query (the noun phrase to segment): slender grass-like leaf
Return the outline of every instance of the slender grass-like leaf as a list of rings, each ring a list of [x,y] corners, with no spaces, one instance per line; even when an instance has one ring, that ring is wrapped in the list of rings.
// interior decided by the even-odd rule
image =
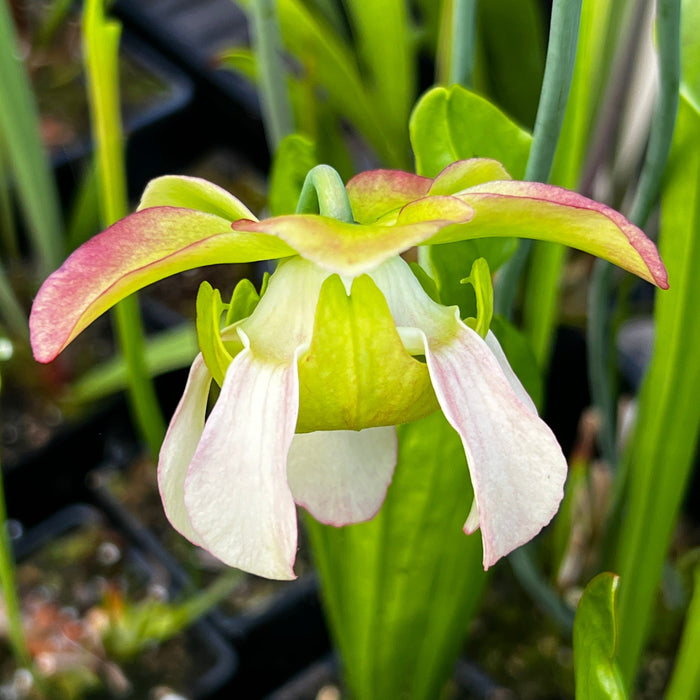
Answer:
[[[10,13],[6,0],[0,2],[0,115],[0,130],[8,161],[31,240],[32,252],[36,257],[39,274],[42,278],[48,276],[60,263],[62,256],[62,218],[50,164],[42,143],[38,112],[29,81],[21,61]]]
[[[664,700],[683,700],[700,697],[700,663],[698,663],[698,649],[700,649],[700,565],[695,566],[693,592],[688,610],[679,648],[670,682]]]
[[[91,113],[91,119],[96,146],[101,218],[105,227],[127,215],[128,209],[122,133],[118,91],[118,47],[121,28],[119,24],[105,19],[102,0],[86,0],[83,19],[83,44],[88,80],[88,91]],[[137,297],[133,295],[115,306],[114,317],[120,345],[127,362],[129,397],[139,430],[154,455],[158,453],[165,431],[165,426],[145,360],[143,331]]]

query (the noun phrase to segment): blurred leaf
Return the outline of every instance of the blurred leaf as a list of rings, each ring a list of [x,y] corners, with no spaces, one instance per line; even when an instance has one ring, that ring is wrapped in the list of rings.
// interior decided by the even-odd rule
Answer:
[[[700,351],[700,324],[695,321],[695,306],[700,296],[700,170],[700,115],[686,99],[682,98],[661,201],[660,252],[668,270],[670,289],[657,295],[655,310],[655,339],[653,356],[640,394],[636,426],[623,455],[624,465],[629,466],[627,505],[619,539],[616,566],[622,578],[619,613],[621,635],[620,662],[623,673],[632,677],[649,630],[655,596],[669,544],[695,458],[700,424],[700,366],[697,361]]]
[[[314,143],[308,138],[299,134],[290,134],[281,141],[275,154],[270,175],[270,182],[268,200],[269,207],[272,215],[277,216],[294,213],[306,176],[311,169],[317,164]]]
[[[681,48],[682,74],[682,91],[688,102],[692,105],[696,112],[700,113],[700,42],[698,38],[700,30],[700,2],[696,0],[682,0]]]
[[[625,700],[627,696],[615,660],[616,638],[615,596],[619,578],[612,573],[601,573],[588,584],[579,603],[574,624],[574,660],[576,683],[576,700]]]
[[[62,220],[57,193],[49,161],[42,142],[39,115],[30,84],[20,57],[21,53],[14,34],[14,27],[7,2],[0,2],[0,117],[1,141],[14,179],[17,192],[28,227],[39,268],[39,275],[46,278],[60,263],[63,251],[62,234]]]
[[[519,127],[496,107],[485,99],[455,84],[450,88],[433,88],[421,98],[414,109],[410,122],[411,141],[416,161],[416,170],[420,175],[434,177],[445,167],[455,161],[475,157],[493,158],[501,162],[512,177],[520,180],[524,175],[532,136]]]
[[[487,85],[486,92],[504,111],[521,123],[530,127],[534,125],[544,71],[546,38],[541,6],[537,0],[490,0],[478,4],[478,27],[477,34],[480,38],[483,63],[480,71]]]
[[[399,427],[399,455],[395,474],[382,509],[371,522],[339,528],[324,526],[307,517],[310,536],[323,585],[324,600],[332,630],[343,660],[346,680],[353,697],[371,700],[394,698],[435,700],[450,673],[487,578],[481,566],[481,543],[478,534],[467,538],[461,530],[473,499],[461,440],[438,411],[425,419]]]

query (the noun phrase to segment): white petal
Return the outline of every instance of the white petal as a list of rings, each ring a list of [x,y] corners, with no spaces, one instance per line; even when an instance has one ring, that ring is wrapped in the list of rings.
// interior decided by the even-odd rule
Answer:
[[[298,381],[296,355],[289,364],[263,362],[248,349],[244,349],[234,359],[227,371],[219,398],[208,419],[185,480],[185,502],[191,522],[203,546],[228,565],[268,578],[292,579],[297,543],[297,529],[295,505],[286,479],[286,462],[295,427],[298,409]]]
[[[397,442],[395,427],[379,427],[358,431],[331,431],[296,434],[290,450],[287,465],[288,481],[296,502],[304,507],[320,522],[337,526],[366,521],[374,517],[381,506],[392,478],[397,456]]]
[[[195,544],[199,544],[199,539],[193,529],[184,502],[184,485],[186,473],[203,431],[209,391],[212,378],[200,354],[195,359],[191,367],[185,390],[171,421],[160,451],[158,469],[158,484],[166,515],[175,529]]]
[[[485,342],[498,362],[503,372],[511,387],[520,399],[533,413],[537,414],[537,408],[515,373],[512,369],[504,352],[496,336],[489,330],[485,339]]]
[[[563,486],[567,471],[566,460],[551,430],[514,391],[489,347],[477,333],[460,323],[456,337],[449,343],[426,344],[426,357],[436,395],[446,417],[461,436],[469,466],[484,546],[484,567],[488,568],[500,558],[534,537],[553,517],[563,496]],[[475,518],[470,514],[464,529],[473,528]]]
[[[476,499],[474,499],[470,510],[464,525],[463,528],[464,532],[469,535],[472,534],[478,530],[480,526],[479,514]]]

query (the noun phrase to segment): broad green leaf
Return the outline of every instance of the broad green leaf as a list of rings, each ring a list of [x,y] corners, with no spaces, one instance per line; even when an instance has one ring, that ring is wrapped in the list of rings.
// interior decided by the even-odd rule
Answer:
[[[408,700],[435,700],[449,676],[487,579],[481,565],[481,546],[478,535],[468,537],[461,531],[472,500],[463,448],[456,432],[449,426],[440,411],[417,422],[400,426],[398,464],[383,507],[371,522],[341,528],[325,527],[308,517],[307,522],[315,559],[321,576],[323,597],[334,639],[340,651],[347,684],[352,697],[373,700],[402,697]]]
[[[448,89],[440,87],[433,88],[420,99],[413,111],[410,122],[410,135],[416,162],[416,171],[423,176],[434,177],[443,169],[455,161],[475,157],[492,158],[503,164],[512,177],[519,179],[524,176],[531,140],[530,134],[519,127],[495,106],[482,97],[456,85]]]
[[[541,5],[535,0],[489,0],[478,4],[478,35],[480,39],[483,61],[479,72],[486,84],[486,93],[506,112],[525,125],[530,126],[534,124],[544,69],[546,40]]]
[[[307,174],[317,163],[314,145],[311,140],[299,134],[291,134],[284,138],[280,143],[275,154],[271,171],[268,199],[270,210],[273,216],[294,213]]]
[[[620,624],[620,665],[623,673],[631,675],[635,669],[648,632],[664,561],[689,476],[693,468],[700,425],[700,367],[696,360],[700,351],[700,324],[695,322],[695,305],[700,296],[700,198],[700,115],[688,100],[682,98],[661,201],[660,250],[669,271],[670,289],[657,297],[655,309],[655,340],[653,356],[640,396],[636,426],[623,456],[623,463],[629,466],[627,507],[619,538],[616,565],[621,577],[619,616]]]
[[[577,610],[574,627],[574,662],[576,681],[576,700],[626,700],[627,696],[615,661],[616,637],[615,595],[618,583],[618,577],[609,573],[602,573],[592,580],[585,589]]]

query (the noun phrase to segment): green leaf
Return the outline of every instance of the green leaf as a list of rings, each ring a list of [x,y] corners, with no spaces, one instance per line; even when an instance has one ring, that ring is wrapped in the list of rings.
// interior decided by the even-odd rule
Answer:
[[[440,411],[420,421],[399,427],[399,461],[383,507],[373,521],[336,529],[307,519],[314,557],[321,576],[323,597],[336,645],[340,650],[346,681],[352,697],[373,700],[402,697],[408,700],[435,700],[450,675],[471,618],[480,599],[487,577],[481,566],[481,545],[478,535],[465,536],[462,529],[472,498],[463,448],[456,432],[449,426]]]
[[[541,5],[535,0],[490,0],[478,4],[478,25],[477,34],[481,39],[482,60],[480,73],[486,85],[486,93],[509,114],[522,123],[529,126],[534,125],[544,70],[546,41]]]
[[[682,0],[681,48],[682,82],[681,89],[683,94],[696,111],[700,113],[700,42],[698,42],[698,36],[700,32],[700,2],[696,0]]]
[[[433,88],[420,99],[413,111],[410,122],[411,141],[416,161],[416,171],[422,175],[434,177],[443,169],[455,161],[475,157],[492,158],[502,163],[511,175],[518,180],[524,176],[531,140],[530,134],[518,126],[495,106],[482,97],[456,85],[448,89],[440,87]]]
[[[576,682],[576,700],[625,700],[627,696],[615,661],[616,635],[615,597],[619,577],[609,573],[602,573],[593,579],[586,588],[577,609],[574,627],[574,659]]]
[[[408,8],[405,0],[349,0],[345,3],[354,28],[359,53],[366,71],[369,75],[368,84],[375,108],[385,122],[387,134],[392,140],[398,153],[405,152],[404,160],[407,161],[409,150],[407,124],[416,89],[415,60],[413,41],[409,28]]]
[[[700,353],[700,325],[695,320],[695,305],[700,296],[700,195],[700,115],[686,99],[681,98],[673,147],[667,168],[661,202],[660,250],[668,269],[671,285],[668,291],[658,295],[655,308],[655,340],[652,358],[639,399],[636,427],[623,456],[623,467],[629,467],[626,511],[619,538],[616,567],[622,578],[619,613],[621,634],[620,665],[626,675],[632,676],[649,630],[655,597],[667,551],[690,473],[693,468],[700,425],[700,375],[697,358]]]
[[[0,5],[0,110],[0,140],[13,174],[17,191],[39,266],[39,273],[43,278],[59,265],[62,254],[62,221],[58,197],[47,155],[42,142],[38,111],[27,75],[21,60],[8,3],[3,1]]]
[[[270,175],[270,183],[268,199],[271,214],[275,216],[294,213],[307,174],[317,163],[314,143],[305,136],[298,134],[290,134],[281,141],[275,154]]]

